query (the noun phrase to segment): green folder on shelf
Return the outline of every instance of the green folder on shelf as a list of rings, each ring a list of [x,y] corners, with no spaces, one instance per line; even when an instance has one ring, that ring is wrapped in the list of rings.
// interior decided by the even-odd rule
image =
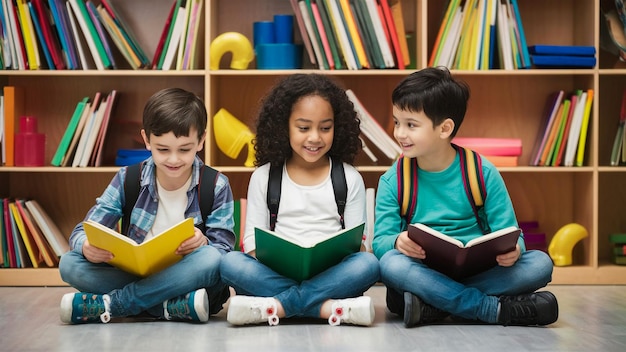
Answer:
[[[364,230],[364,223],[355,227],[327,235],[312,242],[309,238],[284,235],[268,230],[255,228],[256,256],[259,261],[278,273],[299,282],[306,280],[320,273],[337,264],[348,255],[360,251]]]

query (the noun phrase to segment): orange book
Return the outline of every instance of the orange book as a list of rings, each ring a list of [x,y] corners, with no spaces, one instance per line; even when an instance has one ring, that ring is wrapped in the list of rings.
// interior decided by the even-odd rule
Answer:
[[[53,250],[47,242],[42,232],[35,224],[29,211],[26,207],[23,199],[18,199],[15,203],[24,223],[35,243],[39,251],[40,262],[41,260],[49,267],[54,267],[58,265],[58,257],[55,256]]]
[[[39,249],[39,254],[40,260],[50,267],[56,267],[59,263],[59,258],[54,253],[50,245],[37,225],[35,225],[35,221],[24,203],[25,199],[17,199],[15,203],[24,223],[35,243]]]
[[[505,156],[499,155],[501,156],[487,155],[481,155],[485,158],[491,162],[494,166],[499,167],[511,167],[518,166],[519,157],[517,156]]]
[[[411,61],[408,46],[406,33],[401,2],[400,0],[390,0],[389,2],[392,16],[400,47],[405,66],[410,65]]]
[[[541,166],[545,165],[548,156],[554,144],[555,136],[556,136],[561,119],[562,118],[563,104],[560,104],[556,115],[557,118],[554,124],[552,125],[548,139],[541,154],[538,165]]]
[[[24,106],[25,108],[24,99],[24,92],[23,88],[14,86],[4,86],[4,126],[5,136],[4,140],[5,150],[5,166],[15,166],[14,159],[15,152],[14,149],[15,126],[20,116],[24,115]]]

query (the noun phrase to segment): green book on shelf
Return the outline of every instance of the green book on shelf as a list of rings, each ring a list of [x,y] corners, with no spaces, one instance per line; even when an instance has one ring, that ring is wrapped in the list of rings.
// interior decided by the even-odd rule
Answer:
[[[266,229],[255,228],[256,256],[258,260],[276,272],[299,282],[310,278],[337,264],[348,255],[360,251],[364,230],[364,223],[355,227],[334,233],[312,240],[306,237],[299,237],[281,234]]]
[[[68,125],[63,135],[60,143],[51,161],[51,165],[56,166],[61,166],[62,162],[67,150],[76,130],[79,121],[86,105],[89,100],[89,97],[84,97],[77,105]]]

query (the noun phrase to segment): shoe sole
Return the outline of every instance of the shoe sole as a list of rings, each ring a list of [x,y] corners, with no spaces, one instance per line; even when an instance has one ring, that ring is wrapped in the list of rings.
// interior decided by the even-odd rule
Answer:
[[[404,300],[404,312],[403,319],[405,328],[409,328],[415,326],[421,319],[421,301],[415,296],[409,292],[404,292],[403,296]],[[416,308],[420,315],[416,321],[411,321],[412,313]]]
[[[73,323],[71,319],[72,315],[73,307],[73,301],[75,294],[73,293],[66,293],[62,298],[60,305],[60,319],[63,323],[67,324],[71,324]]]
[[[200,322],[207,322],[209,318],[209,308],[208,295],[205,289],[200,289],[194,292],[194,309],[198,318]]]

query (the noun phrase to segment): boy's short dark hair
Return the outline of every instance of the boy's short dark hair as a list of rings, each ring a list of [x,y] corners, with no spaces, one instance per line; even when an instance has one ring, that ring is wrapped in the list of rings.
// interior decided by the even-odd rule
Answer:
[[[144,108],[143,115],[143,128],[148,138],[152,135],[159,136],[172,132],[177,137],[184,136],[188,136],[192,127],[195,128],[198,134],[198,140],[200,140],[205,132],[207,123],[207,113],[206,108],[202,100],[193,93],[180,88],[167,88],[157,92],[149,98]]]
[[[470,94],[469,86],[464,82],[453,78],[449,70],[445,67],[429,67],[415,72],[404,78],[392,92],[392,104],[401,110],[415,112],[424,112],[427,117],[433,122],[433,127],[441,124],[445,119],[449,118],[453,120],[455,124],[454,130],[450,137],[454,137],[463,121],[465,115]]]

